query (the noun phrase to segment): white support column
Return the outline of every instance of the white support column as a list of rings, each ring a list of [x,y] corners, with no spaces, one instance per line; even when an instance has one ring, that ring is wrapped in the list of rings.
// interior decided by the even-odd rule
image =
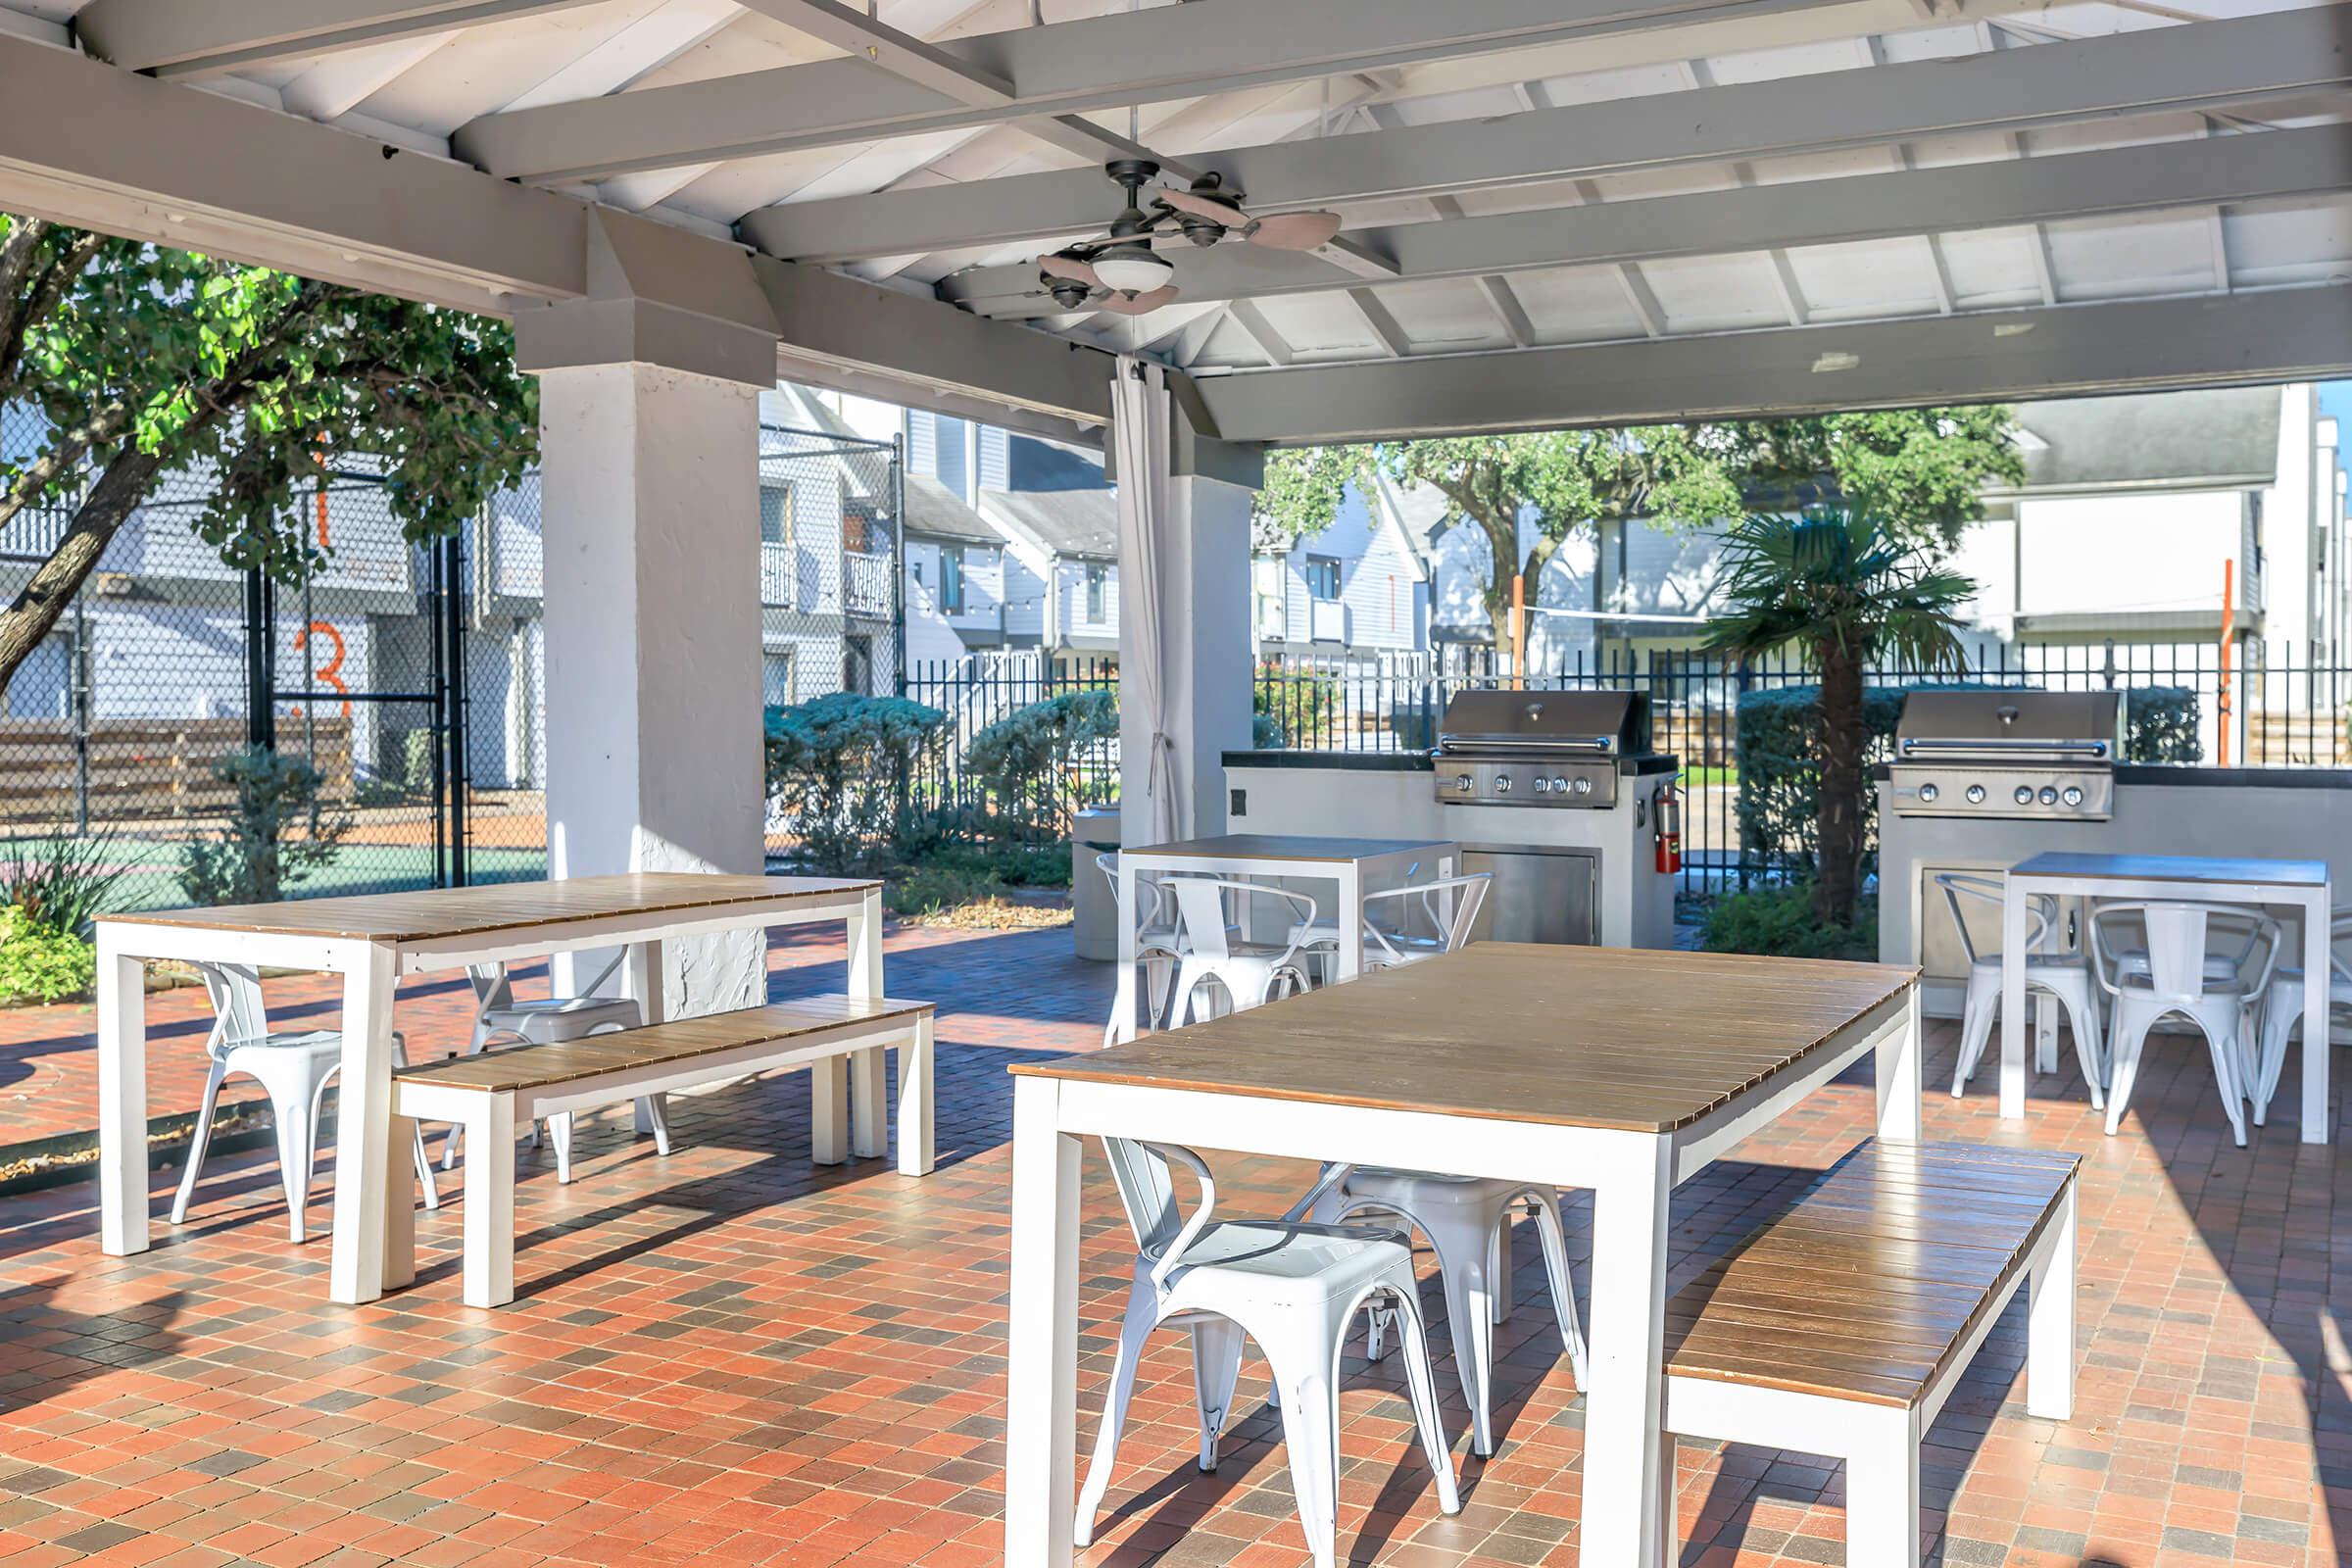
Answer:
[[[1133,615],[1121,616],[1120,661],[1124,668],[1155,657],[1159,662],[1178,793],[1177,822],[1186,836],[1214,835],[1228,830],[1223,753],[1250,746],[1253,662],[1250,588],[1250,517],[1262,458],[1257,449],[1233,447],[1192,434],[1181,407],[1173,411],[1174,437],[1161,449],[1169,454],[1168,503],[1159,560],[1149,564],[1120,557],[1121,584],[1135,583],[1146,570],[1157,573],[1160,631],[1156,652],[1141,645]],[[1146,797],[1151,739],[1136,704],[1121,707],[1122,801],[1141,804]],[[1133,803],[1121,812],[1124,844],[1149,842],[1151,814]]]
[[[564,368],[541,372],[547,676],[545,686],[550,872],[555,877],[663,870],[757,872],[763,865],[756,389],[741,383],[639,363]],[[763,937],[750,933],[667,944],[662,989],[673,1017],[752,1004],[763,998]],[[603,961],[583,955],[569,968],[584,982]]]

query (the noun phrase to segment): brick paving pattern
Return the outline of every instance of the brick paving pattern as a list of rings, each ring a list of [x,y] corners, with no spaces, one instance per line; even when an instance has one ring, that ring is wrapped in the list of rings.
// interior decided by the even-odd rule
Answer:
[[[308,1245],[289,1245],[268,1154],[220,1158],[188,1222],[131,1260],[98,1253],[90,1185],[0,1199],[0,1563],[279,1564],[756,1563],[976,1568],[999,1560],[1009,1059],[1095,1045],[1110,980],[1058,931],[1001,936],[902,930],[890,942],[890,991],[941,1002],[939,1172],[917,1182],[873,1159],[823,1171],[808,1164],[806,1077],[786,1072],[675,1103],[676,1152],[664,1161],[613,1111],[583,1127],[578,1181],[559,1188],[547,1153],[520,1153],[516,1303],[493,1313],[459,1304],[459,1202],[419,1218],[419,1285],[366,1308],[326,1304],[325,1182]],[[2156,1044],[2124,1134],[2103,1139],[2078,1082],[2043,1079],[2022,1131],[1996,1122],[1987,1073],[1967,1101],[1930,1094],[1928,1135],[2068,1149],[2083,1153],[2078,1414],[2061,1426],[2023,1413],[2023,1300],[2015,1303],[1929,1436],[1924,1484],[1932,1563],[2139,1567],[2335,1564],[2352,1533],[2352,1371],[2339,1303],[2352,1300],[2352,1233],[2337,1241],[2334,1204],[2352,1198],[2330,1150],[2296,1145],[2292,1078],[2252,1149],[2231,1148],[2199,1045]],[[1445,1520],[1412,1448],[1397,1361],[1345,1363],[1341,1544],[1349,1561],[1420,1567],[1578,1562],[1582,1406],[1550,1323],[1533,1234],[1520,1226],[1517,1311],[1497,1332],[1499,1454],[1468,1460],[1465,1410],[1447,1402],[1468,1507]],[[1241,1417],[1214,1476],[1197,1473],[1185,1339],[1153,1339],[1092,1564],[1272,1568],[1302,1563],[1273,1411]],[[1677,1480],[1687,1566],[1759,1568],[1842,1561],[1842,1478],[1834,1464],[1757,1447],[1683,1444]],[[1677,1193],[1674,1283],[1690,1277],[1870,1128],[1868,1081],[1838,1084]],[[1087,1170],[1081,1443],[1090,1443],[1132,1247],[1100,1162]],[[1278,1211],[1307,1179],[1298,1165],[1217,1158],[1227,1211]],[[839,943],[801,932],[775,954],[775,995],[839,986]],[[4,1037],[50,1042],[0,1059],[52,1074],[89,1042],[56,1017],[7,1021]],[[464,1012],[457,995],[403,1001],[401,1027],[434,1041]],[[1441,1302],[1424,1261],[1442,1392],[1455,1388]],[[1950,1074],[1952,1030],[1932,1034],[1928,1081]],[[1583,1284],[1589,1210],[1571,1201],[1572,1251]]]

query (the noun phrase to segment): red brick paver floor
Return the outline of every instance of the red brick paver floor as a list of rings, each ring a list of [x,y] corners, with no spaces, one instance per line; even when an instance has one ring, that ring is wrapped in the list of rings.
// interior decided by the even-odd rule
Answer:
[[[522,1153],[516,1303],[490,1313],[458,1303],[459,1204],[419,1218],[424,1266],[416,1288],[359,1309],[324,1302],[325,1240],[290,1246],[266,1154],[212,1165],[191,1220],[131,1260],[98,1253],[88,1186],[0,1200],[0,1561],[273,1565],[745,1562],[977,1567],[999,1560],[1009,1059],[1095,1043],[1109,976],[1070,957],[1067,931],[989,937],[906,931],[890,945],[890,990],[942,1002],[940,1171],[916,1182],[877,1160],[820,1172],[808,1164],[806,1078],[785,1073],[678,1102],[667,1160],[609,1113],[583,1129],[579,1180],[559,1188],[545,1154]],[[1987,1080],[1964,1102],[1930,1096],[1930,1136],[2023,1140],[2084,1153],[2079,1406],[2064,1426],[2023,1413],[2023,1302],[2015,1305],[1928,1437],[1925,1488],[1932,1561],[1951,1565],[2331,1565],[2352,1536],[2351,1231],[2338,1241],[2335,1205],[2352,1195],[2332,1151],[2297,1145],[2291,1084],[2251,1149],[2231,1148],[2198,1049],[2159,1042],[2123,1135],[2105,1140],[2073,1080],[2044,1079],[2022,1129],[1996,1122]],[[1519,1309],[1498,1334],[1502,1452],[1470,1461],[1458,1400],[1447,1406],[1469,1506],[1442,1519],[1412,1449],[1396,1362],[1345,1364],[1342,1544],[1351,1562],[1423,1565],[1576,1563],[1582,1405],[1557,1345],[1528,1226],[1520,1227]],[[1216,1475],[1196,1472],[1186,1347],[1176,1334],[1154,1339],[1091,1563],[1302,1564],[1274,1414],[1258,1408],[1236,1422]],[[1842,1478],[1834,1464],[1756,1447],[1684,1444],[1678,1473],[1686,1563],[1720,1568],[1842,1561]],[[1866,1082],[1836,1085],[1676,1195],[1676,1279],[1694,1271],[1869,1129],[1872,1093]],[[1130,1247],[1100,1162],[1087,1171],[1081,1440],[1090,1443]],[[1280,1208],[1306,1179],[1296,1164],[1216,1158],[1229,1209]],[[838,945],[805,937],[778,953],[777,994],[838,984]],[[1440,1303],[1428,1280],[1442,1391],[1455,1387]],[[1929,1067],[1949,1077],[1951,1030],[1937,1029]]]

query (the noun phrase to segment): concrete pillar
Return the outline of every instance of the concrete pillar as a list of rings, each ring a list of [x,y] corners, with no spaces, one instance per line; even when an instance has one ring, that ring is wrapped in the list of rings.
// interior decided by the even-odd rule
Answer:
[[[1169,453],[1169,509],[1161,558],[1153,563],[1119,559],[1122,606],[1135,604],[1126,587],[1151,570],[1159,583],[1163,691],[1177,778],[1179,831],[1193,837],[1220,834],[1228,827],[1223,754],[1250,746],[1254,653],[1250,576],[1250,515],[1262,469],[1262,448],[1233,446],[1199,435],[1178,402]],[[1137,803],[1121,811],[1122,842],[1143,843],[1149,836],[1150,813],[1143,809],[1152,738],[1135,704],[1121,705],[1122,801]],[[1133,615],[1120,615],[1121,668],[1132,668],[1154,655],[1138,643]]]
[[[1189,836],[1214,835],[1227,830],[1223,753],[1250,746],[1253,665],[1250,630],[1250,553],[1252,490],[1214,479],[1192,477],[1173,480],[1165,553],[1152,567],[1160,574],[1167,726],[1177,766],[1178,819]],[[1150,737],[1143,729],[1143,715],[1127,704],[1121,712],[1122,800],[1144,799]],[[1148,656],[1133,640],[1132,617],[1121,616],[1120,658],[1123,668]],[[1140,810],[1122,811],[1122,840],[1135,843],[1148,816]],[[1118,565],[1123,583],[1147,566],[1122,558]]]
[[[775,380],[773,320],[747,269],[734,295],[662,304],[669,237],[616,221],[591,234],[593,298],[517,314],[517,363],[539,376],[541,398],[548,849],[554,878],[643,871],[759,872],[763,864],[760,607],[759,590],[758,393]],[[663,995],[671,1017],[743,1006],[764,1000],[764,939],[755,933],[668,945]],[[577,992],[602,968],[610,953],[578,955],[556,968],[559,991]]]

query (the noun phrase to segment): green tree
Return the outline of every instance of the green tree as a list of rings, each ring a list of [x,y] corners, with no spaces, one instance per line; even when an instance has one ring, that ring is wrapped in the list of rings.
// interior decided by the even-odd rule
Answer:
[[[449,533],[536,459],[536,388],[514,368],[511,332],[497,321],[212,258],[0,214],[0,401],[36,407],[49,422],[39,450],[0,459],[0,527],[29,507],[61,504],[74,510],[58,544],[0,616],[0,683],[4,683],[55,624],[118,529],[161,477],[176,469],[203,468],[213,491],[193,528],[229,564],[298,581],[318,554],[301,520],[298,488],[317,481],[325,463],[356,459],[383,475],[386,500],[412,540]]]
[[[1928,548],[1905,541],[1883,520],[1859,512],[1821,512],[1801,516],[1758,515],[1737,524],[1726,540],[1721,590],[1731,609],[1708,626],[1704,646],[1730,660],[1793,647],[1821,677],[1813,748],[1819,771],[1816,811],[1818,873],[1813,895],[1815,915],[1826,923],[1852,923],[1866,828],[1864,759],[1869,737],[1864,708],[1864,672],[1883,654],[1921,670],[1962,667],[1963,658],[1954,612],[1977,591],[1972,579],[1935,564]]]
[[[1893,536],[1947,549],[1981,513],[1984,486],[2023,478],[2011,408],[1987,406],[1838,415],[1766,421],[1655,425],[1284,451],[1271,461],[1252,524],[1257,549],[1274,552],[1320,531],[1336,518],[1349,485],[1381,476],[1436,488],[1488,540],[1490,567],[1480,594],[1498,649],[1508,647],[1512,577],[1523,573],[1532,588],[1558,549],[1579,531],[1632,518],[1672,527],[1830,502],[1883,517]]]

